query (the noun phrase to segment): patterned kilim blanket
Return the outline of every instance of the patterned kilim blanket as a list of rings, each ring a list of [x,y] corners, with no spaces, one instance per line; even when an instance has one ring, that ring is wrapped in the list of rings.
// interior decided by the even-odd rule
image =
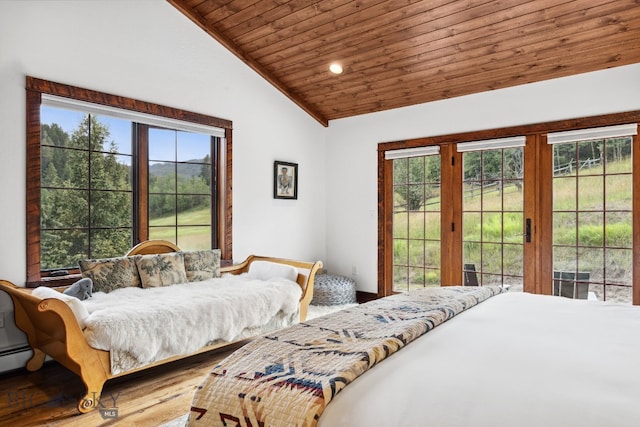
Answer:
[[[290,327],[252,341],[232,354],[215,367],[196,391],[189,418],[189,425],[224,426],[315,426],[324,409],[334,396],[361,374],[420,336],[461,312],[501,292],[501,287],[444,287],[422,289],[377,300]]]

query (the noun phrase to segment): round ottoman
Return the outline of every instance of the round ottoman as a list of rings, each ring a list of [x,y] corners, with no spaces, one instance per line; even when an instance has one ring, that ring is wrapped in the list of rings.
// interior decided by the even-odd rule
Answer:
[[[326,306],[356,303],[356,284],[354,280],[348,277],[325,274],[321,274],[315,276],[314,287],[314,292],[311,305],[321,305]]]

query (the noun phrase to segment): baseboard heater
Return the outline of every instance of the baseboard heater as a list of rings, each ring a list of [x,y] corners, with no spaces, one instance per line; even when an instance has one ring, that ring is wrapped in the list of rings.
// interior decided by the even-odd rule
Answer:
[[[17,369],[24,368],[27,361],[31,358],[32,354],[31,347],[28,345],[0,351],[0,373],[6,372]]]

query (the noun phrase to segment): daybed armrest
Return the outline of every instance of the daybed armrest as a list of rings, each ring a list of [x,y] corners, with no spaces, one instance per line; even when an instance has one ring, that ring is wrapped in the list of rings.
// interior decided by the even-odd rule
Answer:
[[[0,280],[0,289],[8,293],[14,302],[15,322],[17,327],[24,331],[33,350],[33,355],[26,365],[26,370],[35,371],[42,367],[46,353],[68,369],[81,377],[86,387],[86,395],[80,400],[78,408],[80,412],[87,412],[95,407],[99,399],[103,384],[109,376],[110,370],[108,352],[94,349],[87,344],[82,331],[72,310],[64,301],[54,298],[41,298],[32,294],[32,289],[21,288],[8,281]]]

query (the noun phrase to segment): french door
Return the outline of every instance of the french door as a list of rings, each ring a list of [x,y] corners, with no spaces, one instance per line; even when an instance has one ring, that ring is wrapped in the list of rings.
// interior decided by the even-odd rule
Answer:
[[[393,243],[392,292],[400,292],[427,286],[440,286],[441,280],[441,184],[441,160],[438,146],[418,150],[405,150],[388,154],[387,159],[393,160]]]
[[[463,153],[462,163],[463,175],[462,232],[464,284],[469,285],[507,285],[514,290],[522,290],[523,280],[523,258],[524,242],[523,231],[526,222],[524,216],[524,151],[525,137],[457,144],[457,151]]]
[[[553,151],[552,192],[552,202],[553,233],[552,244],[553,286],[552,293],[574,298],[631,303],[633,298],[633,142],[637,129],[637,124],[549,134],[548,139]]]
[[[509,290],[558,295],[572,298],[640,304],[640,286],[635,284],[634,273],[640,266],[640,234],[640,215],[633,215],[640,208],[640,198],[632,189],[638,185],[640,165],[638,151],[637,122],[640,116],[638,111],[635,123],[555,132],[522,128],[524,137],[514,138],[511,128],[508,137],[471,140],[459,135],[422,140],[431,151],[422,155],[416,146],[411,157],[404,157],[398,143],[388,143],[389,150],[380,150],[381,189],[379,296],[426,286],[455,285],[508,285]]]
[[[393,160],[393,241],[392,250],[393,268],[391,292],[400,292],[427,286],[440,286],[443,282],[442,271],[457,284],[479,285],[500,284],[522,290],[523,276],[524,223],[524,137],[461,143],[444,147],[435,147],[429,152],[398,150],[387,154],[387,160]],[[458,247],[453,256],[447,250],[453,247]],[[462,261],[453,259],[461,253]]]

